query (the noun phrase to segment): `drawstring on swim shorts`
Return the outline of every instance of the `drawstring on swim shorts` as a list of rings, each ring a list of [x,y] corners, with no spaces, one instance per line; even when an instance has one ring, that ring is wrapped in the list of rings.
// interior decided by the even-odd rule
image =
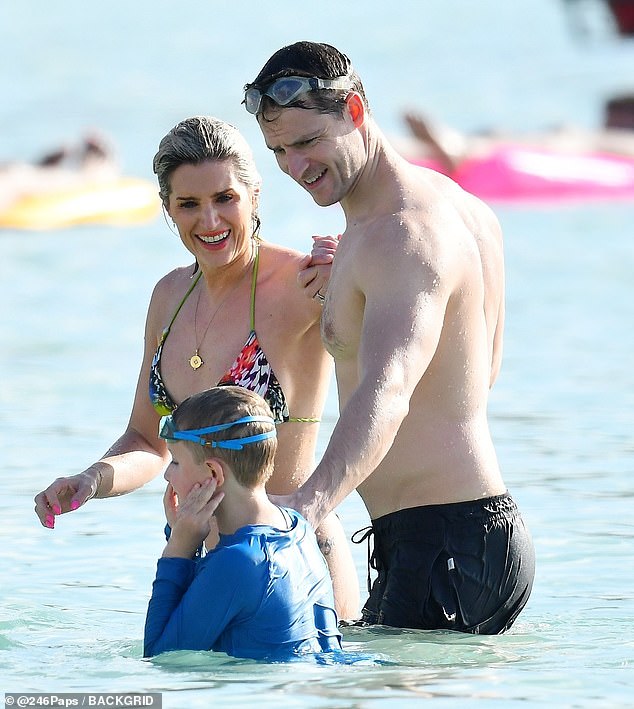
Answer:
[[[371,576],[370,569],[377,570],[376,558],[374,550],[374,545],[372,539],[371,539],[374,534],[373,526],[369,526],[358,530],[352,534],[351,539],[352,543],[357,544],[361,544],[367,539],[367,588],[369,594],[371,591]]]

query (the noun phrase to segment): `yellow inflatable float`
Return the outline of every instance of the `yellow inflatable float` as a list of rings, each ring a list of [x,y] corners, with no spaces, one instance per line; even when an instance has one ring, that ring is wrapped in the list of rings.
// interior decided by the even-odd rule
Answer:
[[[51,230],[86,224],[125,225],[144,223],[151,221],[157,216],[160,210],[160,202],[156,185],[144,179],[131,177],[121,177],[115,179],[90,183],[80,186],[42,193],[23,196],[0,211],[0,229]]]

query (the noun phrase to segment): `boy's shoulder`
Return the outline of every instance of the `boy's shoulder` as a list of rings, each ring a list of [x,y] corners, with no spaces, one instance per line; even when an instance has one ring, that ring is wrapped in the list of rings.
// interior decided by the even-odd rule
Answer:
[[[197,572],[203,574],[208,571],[214,578],[222,578],[224,583],[235,583],[243,584],[247,578],[253,579],[253,575],[266,573],[264,565],[267,560],[267,556],[263,545],[257,542],[255,535],[247,534],[237,539],[237,535],[233,535],[227,540],[221,535],[218,545],[201,559]]]
[[[288,520],[288,528],[279,528],[267,525],[247,525],[237,530],[234,534],[228,535],[221,534],[218,546],[210,553],[238,564],[241,559],[246,563],[252,563],[269,557],[267,549],[278,544],[286,545],[289,541],[298,542],[304,539],[307,533],[313,533],[305,519],[296,511],[289,508],[281,508]]]

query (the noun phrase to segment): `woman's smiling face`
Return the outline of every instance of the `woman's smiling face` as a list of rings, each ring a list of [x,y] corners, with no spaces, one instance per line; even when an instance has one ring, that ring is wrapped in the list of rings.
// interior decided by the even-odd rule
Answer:
[[[254,197],[248,187],[237,179],[232,160],[208,160],[201,163],[180,165],[172,173],[170,182],[169,213],[176,225],[184,245],[196,258],[199,263],[206,263],[213,259],[210,265],[220,266],[232,262],[243,254],[251,254],[251,239],[253,232]]]

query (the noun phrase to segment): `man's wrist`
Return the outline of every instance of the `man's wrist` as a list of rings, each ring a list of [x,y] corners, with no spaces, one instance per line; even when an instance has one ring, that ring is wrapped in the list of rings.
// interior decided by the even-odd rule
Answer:
[[[313,495],[308,495],[300,489],[290,496],[289,506],[298,511],[309,523],[313,528],[317,528],[322,520],[326,515],[321,508],[319,503],[321,495],[317,494]]]

